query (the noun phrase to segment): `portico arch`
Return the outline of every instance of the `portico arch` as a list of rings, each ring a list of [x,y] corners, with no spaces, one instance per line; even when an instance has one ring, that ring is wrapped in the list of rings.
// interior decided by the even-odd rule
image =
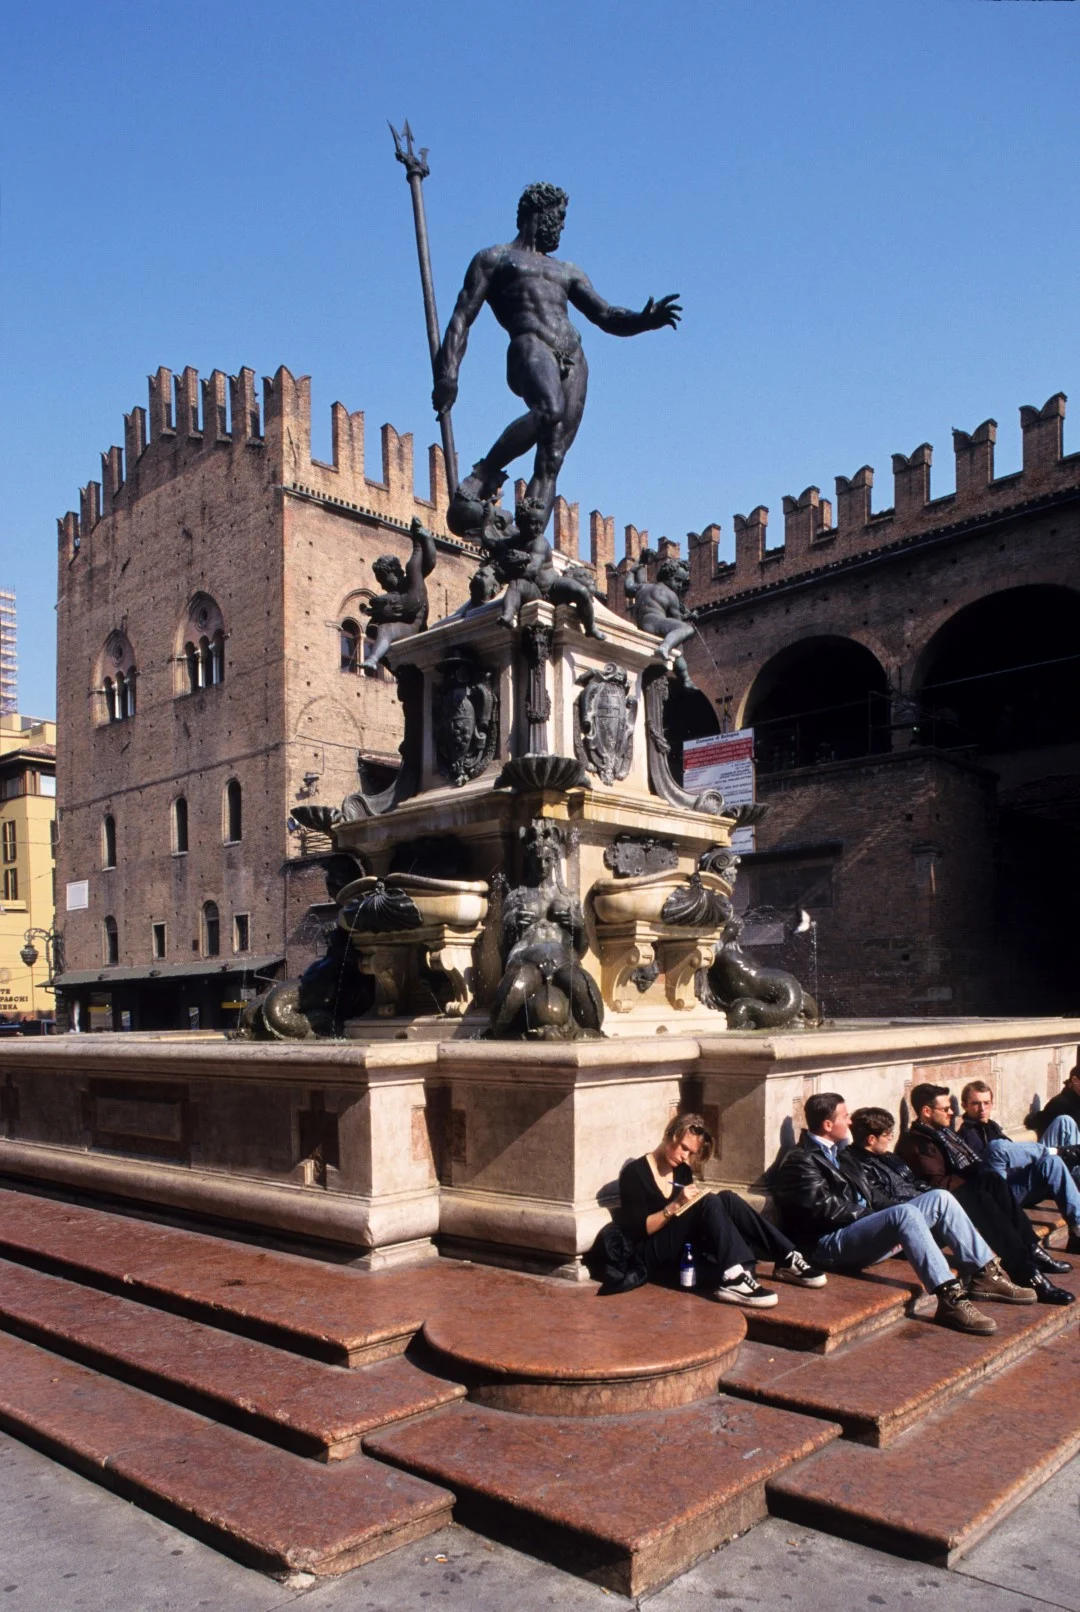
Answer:
[[[880,661],[868,648],[848,637],[821,635],[799,640],[775,654],[761,667],[744,702],[739,726],[753,726],[759,773],[769,773],[886,752],[890,747],[889,682]]]

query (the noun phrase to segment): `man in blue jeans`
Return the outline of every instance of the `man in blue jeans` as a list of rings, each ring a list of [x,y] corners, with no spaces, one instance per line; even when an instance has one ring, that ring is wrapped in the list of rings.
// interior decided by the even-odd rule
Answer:
[[[1080,1148],[1080,1063],[1071,1069],[1060,1092],[1043,1107],[1031,1109],[1024,1122],[1026,1128],[1034,1131],[1039,1141],[1060,1151],[1067,1148]],[[1076,1179],[1080,1164],[1070,1165]]]
[[[1040,1142],[1013,1142],[992,1118],[994,1102],[992,1090],[982,1079],[967,1083],[960,1094],[963,1118],[957,1134],[984,1166],[1005,1179],[1019,1207],[1031,1207],[1051,1196],[1070,1227],[1067,1252],[1080,1254],[1080,1191],[1069,1169],[1080,1161],[1080,1148],[1067,1143],[1060,1146],[1046,1138],[1059,1134],[1052,1124]],[[1072,1122],[1064,1117],[1058,1121],[1063,1135]],[[917,1088],[912,1094],[913,1107],[915,1102]],[[927,1088],[938,1092],[947,1088]]]
[[[964,1283],[955,1277],[938,1244],[947,1244],[977,1297],[996,1298],[996,1289],[1007,1282],[991,1249],[979,1235],[957,1200],[948,1192],[931,1190],[908,1202],[875,1211],[838,1168],[837,1149],[850,1140],[849,1110],[841,1095],[834,1093],[812,1094],[805,1102],[806,1133],[782,1160],[772,1188],[783,1231],[819,1266],[863,1268],[902,1250],[927,1291],[937,1296],[936,1323],[958,1330],[983,1335],[997,1331],[995,1322],[971,1304]]]

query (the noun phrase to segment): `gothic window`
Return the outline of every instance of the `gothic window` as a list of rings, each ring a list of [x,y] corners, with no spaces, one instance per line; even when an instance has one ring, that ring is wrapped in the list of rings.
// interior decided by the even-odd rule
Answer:
[[[102,825],[102,868],[107,869],[112,869],[116,867],[116,829],[115,820],[111,814],[105,814]]]
[[[97,686],[97,719],[100,724],[115,723],[133,717],[136,711],[136,686],[137,674],[133,649],[125,634],[118,630],[110,635],[104,647],[99,665],[100,671]]]
[[[118,929],[115,917],[110,915],[105,917],[103,923],[103,955],[106,966],[116,965],[119,960],[119,952]]]
[[[174,854],[180,855],[188,853],[188,805],[185,797],[179,796],[173,801],[172,812],[172,849]]]
[[[232,779],[226,785],[223,797],[223,839],[225,843],[236,843],[242,840],[242,799],[241,786],[238,780]]]
[[[218,905],[212,901],[206,901],[203,906],[202,912],[203,946],[203,954],[208,957],[217,957],[220,953],[220,919]]]
[[[189,695],[223,684],[225,675],[225,633],[222,615],[217,603],[207,594],[197,593],[189,604],[177,638],[175,694]]]
[[[343,672],[357,673],[361,670],[363,634],[359,625],[355,620],[348,618],[342,621],[340,631],[340,667]]]

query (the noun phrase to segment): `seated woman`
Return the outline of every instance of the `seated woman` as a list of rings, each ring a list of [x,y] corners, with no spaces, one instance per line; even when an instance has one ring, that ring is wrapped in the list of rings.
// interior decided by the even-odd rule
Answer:
[[[777,1304],[779,1295],[757,1282],[753,1267],[759,1254],[774,1260],[774,1278],[804,1287],[824,1287],[827,1277],[809,1265],[786,1236],[764,1219],[734,1191],[706,1192],[693,1182],[693,1166],[707,1162],[713,1152],[713,1139],[700,1116],[690,1113],[672,1118],[655,1150],[624,1165],[619,1178],[623,1229],[639,1245],[650,1279],[677,1268],[685,1243],[692,1244],[696,1258],[716,1267],[718,1283],[710,1295],[716,1300],[759,1309]]]

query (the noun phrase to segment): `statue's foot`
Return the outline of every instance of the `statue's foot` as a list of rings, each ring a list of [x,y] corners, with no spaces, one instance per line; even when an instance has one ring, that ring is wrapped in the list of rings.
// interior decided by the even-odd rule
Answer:
[[[500,625],[508,629],[513,629],[516,625],[516,619],[512,616],[500,615],[498,619]]]
[[[463,479],[458,488],[458,496],[464,499],[486,502],[496,499],[507,476],[506,470],[491,466],[483,460],[474,465],[472,472]]]
[[[593,639],[600,642],[607,642],[607,635],[594,626],[592,629],[587,629],[587,635]]]

